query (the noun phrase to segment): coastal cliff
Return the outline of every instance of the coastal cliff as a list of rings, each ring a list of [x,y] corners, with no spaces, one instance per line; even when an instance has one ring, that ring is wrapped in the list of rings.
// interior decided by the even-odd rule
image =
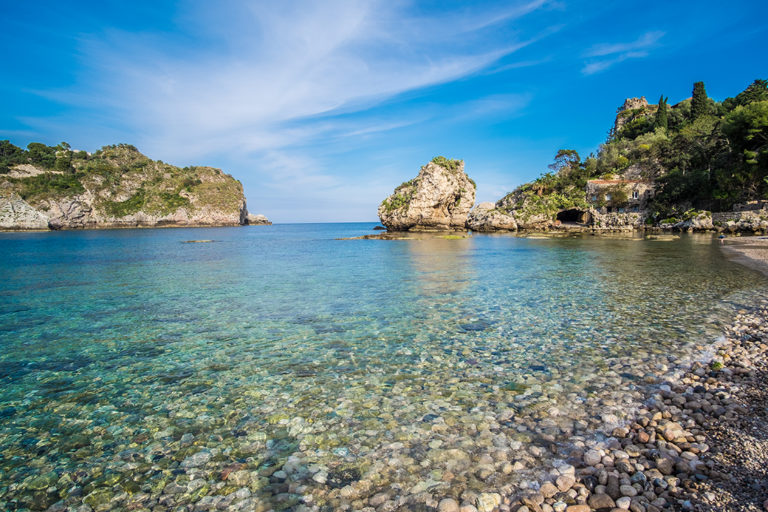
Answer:
[[[0,229],[16,230],[79,229],[125,227],[182,226],[234,226],[248,224],[249,217],[241,183],[219,169],[208,167],[179,167],[147,158],[133,146],[124,144],[107,146],[92,154],[81,151],[71,151],[65,143],[55,148],[33,143],[26,152],[5,141],[0,141]],[[252,215],[253,224],[268,224],[266,217]]]
[[[451,160],[444,157],[436,157],[420,169],[419,174],[413,179],[398,186],[393,193],[382,202],[378,209],[378,214],[383,225],[390,231],[420,231],[465,229],[468,215],[474,203],[475,197],[475,184],[464,171],[464,162],[460,160]]]
[[[546,172],[533,181],[520,186],[494,203],[481,203],[469,214],[468,227],[476,231],[550,230],[591,231],[661,230],[666,231],[712,231],[754,233],[768,233],[768,125],[768,80],[756,80],[742,92],[721,102],[708,98],[702,81],[693,85],[692,96],[673,105],[662,95],[656,104],[651,104],[643,97],[626,99],[618,109],[609,137],[594,153],[583,159],[574,149],[560,149]]]

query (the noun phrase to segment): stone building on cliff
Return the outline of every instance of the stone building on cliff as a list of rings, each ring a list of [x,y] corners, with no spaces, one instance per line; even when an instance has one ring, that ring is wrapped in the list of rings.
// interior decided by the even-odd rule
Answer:
[[[654,195],[654,185],[648,181],[620,179],[596,179],[587,181],[586,192],[586,199],[598,213],[637,213],[646,209],[649,201]]]

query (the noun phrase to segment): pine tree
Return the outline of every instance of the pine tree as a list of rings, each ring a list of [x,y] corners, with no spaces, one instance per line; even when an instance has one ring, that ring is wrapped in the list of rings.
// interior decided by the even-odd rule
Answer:
[[[707,114],[708,108],[708,100],[704,84],[703,82],[695,82],[693,88],[691,107],[691,119],[695,120]]]
[[[768,81],[760,79],[756,79],[753,83],[735,97],[739,105],[746,105],[755,101],[763,101],[768,100]]]
[[[658,103],[657,111],[655,116],[654,123],[655,128],[662,128],[666,130],[668,126],[667,101],[669,100],[662,95],[661,96]]]

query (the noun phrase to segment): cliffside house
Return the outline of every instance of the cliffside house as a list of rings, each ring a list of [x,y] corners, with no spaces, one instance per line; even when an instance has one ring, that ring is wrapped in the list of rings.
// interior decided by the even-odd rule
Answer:
[[[587,200],[599,213],[620,213],[639,212],[645,209],[649,199],[653,196],[654,190],[653,184],[646,181],[617,179],[597,179],[587,181],[586,192]]]

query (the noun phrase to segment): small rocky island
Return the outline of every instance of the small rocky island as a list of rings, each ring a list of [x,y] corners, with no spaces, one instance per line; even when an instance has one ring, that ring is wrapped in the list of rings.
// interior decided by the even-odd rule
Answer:
[[[84,151],[74,151],[64,142],[55,148],[32,142],[25,151],[6,141],[0,141],[0,229],[13,230],[86,229],[128,227],[236,226],[250,224],[271,224],[265,216],[248,214],[242,183],[217,168],[195,166],[181,168],[148,158],[131,145],[123,144],[106,146],[91,154]]]
[[[432,231],[465,229],[468,215],[474,203],[476,184],[464,171],[464,162],[460,160],[453,160],[438,156],[422,167],[416,177],[398,186],[393,193],[382,202],[378,209],[378,214],[383,225],[390,231]]]

